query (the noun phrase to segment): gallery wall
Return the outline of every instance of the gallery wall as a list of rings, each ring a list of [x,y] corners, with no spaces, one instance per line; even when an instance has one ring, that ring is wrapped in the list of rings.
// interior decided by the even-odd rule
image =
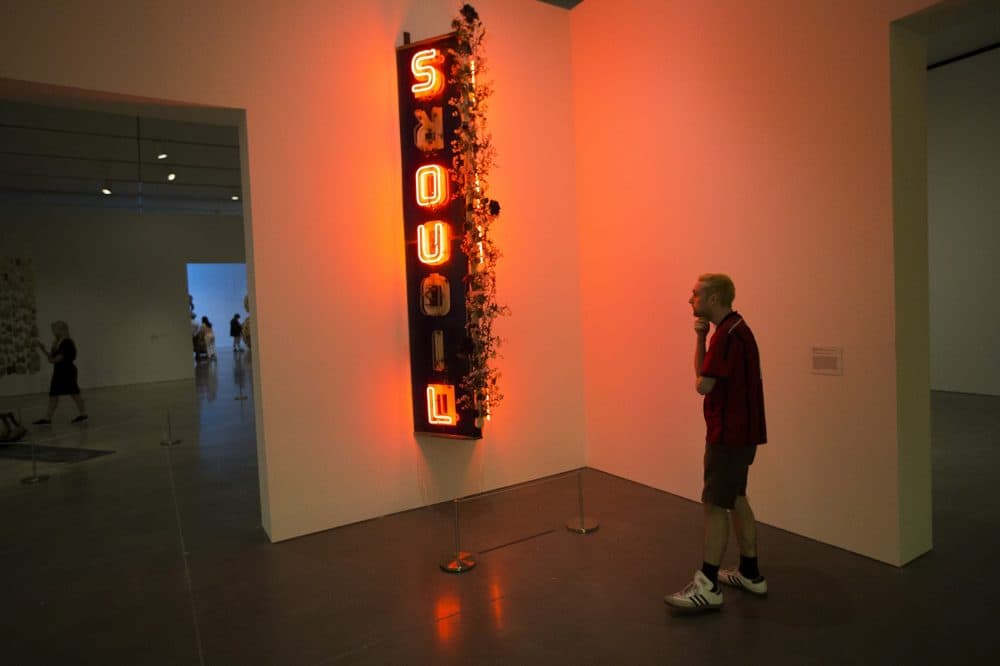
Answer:
[[[49,324],[56,320],[65,320],[78,347],[79,382],[82,389],[193,378],[192,349],[188,310],[186,264],[190,262],[242,262],[244,254],[242,218],[230,216],[142,214],[125,210],[0,206],[0,236],[5,254],[31,259],[36,283],[36,302],[41,338],[47,345],[53,340]],[[52,370],[44,358],[40,374],[0,377],[0,396],[47,392]]]
[[[1000,172],[1000,53],[998,49],[930,70],[928,74],[927,112],[930,252],[932,387],[937,390],[1000,395],[1000,351],[994,341],[1000,328],[1000,314],[992,291],[997,275],[996,259],[1000,254],[1000,189],[996,188]]]
[[[508,340],[501,365],[504,400],[479,443],[414,437],[410,401],[395,52],[405,30],[417,40],[448,32],[459,3],[443,0],[402,0],[275,3],[268,0],[154,3],[107,0],[79,5],[54,2],[21,3],[6,9],[0,32],[0,77],[178,103],[245,109],[244,202],[248,209],[247,257],[255,340],[254,365],[263,523],[272,539],[282,539],[559,472],[584,465],[579,243],[577,235],[568,12],[533,0],[484,0],[475,3],[488,29],[488,54],[496,90],[489,118],[500,159],[491,186],[503,208],[496,237],[505,255],[499,269],[499,297],[514,313],[498,330]]]
[[[687,301],[699,273],[727,272],[736,280],[736,306],[752,327],[761,348],[769,438],[751,472],[751,495],[759,520],[897,565],[930,548],[929,447],[923,433],[911,440],[898,437],[897,415],[927,423],[926,379],[922,403],[897,402],[896,316],[890,74],[890,22],[931,3],[911,0],[876,3],[640,1],[629,3],[589,0],[572,11],[576,167],[581,254],[588,465],[696,500],[700,497],[704,430],[700,398],[694,390],[692,313]],[[811,347],[834,346],[843,348],[843,375],[812,375]],[[901,525],[901,496],[912,491],[920,511]],[[900,478],[905,456],[917,459],[915,486]],[[919,288],[911,309],[919,314]]]

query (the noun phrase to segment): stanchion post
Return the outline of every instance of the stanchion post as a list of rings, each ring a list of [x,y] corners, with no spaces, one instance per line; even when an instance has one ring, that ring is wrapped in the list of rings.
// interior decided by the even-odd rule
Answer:
[[[160,443],[161,446],[175,446],[181,443],[182,440],[173,438],[170,412],[168,408],[166,416],[166,422],[167,428],[166,437]]]
[[[583,535],[589,534],[595,531],[599,528],[599,522],[592,518],[589,520],[585,517],[584,508],[584,497],[582,479],[582,469],[577,473],[578,487],[578,497],[579,513],[578,517],[571,518],[566,525],[567,529],[572,532]]]
[[[49,475],[41,475],[37,474],[37,466],[34,442],[29,440],[30,452],[31,450],[32,475],[21,479],[21,483],[26,485],[35,484],[47,481],[49,479]]]
[[[462,573],[476,566],[476,561],[474,555],[468,552],[461,551],[460,544],[459,509],[459,499],[453,500],[454,510],[454,525],[455,547],[454,554],[440,564],[440,568],[444,571],[450,573]]]

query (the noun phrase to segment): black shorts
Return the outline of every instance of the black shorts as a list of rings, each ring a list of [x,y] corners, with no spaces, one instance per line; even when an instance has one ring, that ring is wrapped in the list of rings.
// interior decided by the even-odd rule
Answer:
[[[730,446],[719,444],[706,444],[704,460],[704,486],[702,496],[702,503],[733,510],[736,497],[746,495],[748,470],[755,458],[757,446]]]

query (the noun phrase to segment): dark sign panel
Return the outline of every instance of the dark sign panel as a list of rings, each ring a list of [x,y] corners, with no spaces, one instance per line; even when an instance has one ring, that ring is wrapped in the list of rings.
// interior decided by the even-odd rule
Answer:
[[[474,411],[459,409],[456,403],[461,396],[460,383],[469,368],[464,352],[466,336],[465,279],[470,266],[462,249],[464,198],[454,196],[452,177],[452,141],[457,121],[449,101],[454,93],[449,82],[455,35],[451,34],[400,47],[397,51],[397,74],[399,99],[404,219],[414,432],[464,438],[481,438]]]

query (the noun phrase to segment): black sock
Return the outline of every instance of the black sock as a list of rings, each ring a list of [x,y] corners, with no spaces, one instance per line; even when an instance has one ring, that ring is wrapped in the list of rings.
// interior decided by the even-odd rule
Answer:
[[[745,577],[753,581],[761,577],[758,567],[758,562],[757,557],[748,557],[740,555],[739,572]]]
[[[712,565],[704,561],[701,570],[704,575],[709,579],[713,586],[713,591],[716,587],[718,577],[719,565]]]

